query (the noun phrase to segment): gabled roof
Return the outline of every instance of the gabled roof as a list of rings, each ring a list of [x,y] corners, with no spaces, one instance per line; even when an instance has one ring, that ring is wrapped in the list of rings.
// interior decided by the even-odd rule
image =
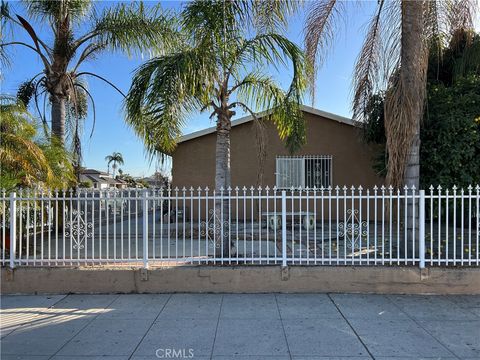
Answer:
[[[94,183],[98,183],[115,184],[122,183],[116,179],[114,179],[111,177],[101,176],[97,174],[94,174],[90,173],[88,174],[81,174],[81,176],[83,176],[90,180]]]
[[[81,175],[82,174],[92,174],[106,176],[111,176],[108,173],[94,169],[84,168],[80,170]]]
[[[301,105],[301,110],[307,113],[319,116],[335,121],[346,124],[351,126],[355,126],[355,122],[351,119],[342,116],[327,112],[304,105]],[[216,132],[216,127],[214,126],[208,128],[185,135],[180,138],[178,142],[179,143],[183,142],[209,134]],[[250,115],[232,121],[232,127],[248,122],[253,121],[254,117]],[[269,114],[272,110],[268,110],[257,114],[258,119],[259,118]]]

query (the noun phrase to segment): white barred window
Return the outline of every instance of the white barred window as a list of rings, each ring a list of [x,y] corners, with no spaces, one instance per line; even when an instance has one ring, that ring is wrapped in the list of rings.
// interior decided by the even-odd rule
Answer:
[[[314,187],[318,188],[331,186],[332,182],[332,155],[321,155],[315,156],[309,155],[307,156],[277,156],[276,161],[276,184],[277,188],[306,187],[312,188]]]

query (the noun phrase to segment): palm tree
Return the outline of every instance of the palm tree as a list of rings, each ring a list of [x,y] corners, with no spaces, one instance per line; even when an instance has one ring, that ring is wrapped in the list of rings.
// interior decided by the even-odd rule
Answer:
[[[124,164],[124,160],[122,154],[119,152],[114,152],[110,155],[108,155],[105,157],[105,161],[107,161],[108,170],[107,170],[109,174],[110,164],[113,163],[112,167],[113,171],[113,176],[115,179],[116,167],[117,169],[118,165],[122,165]]]
[[[0,181],[0,187],[6,189],[13,189],[19,186],[42,186],[56,188],[64,188],[74,183],[73,169],[70,164],[70,158],[60,145],[40,140],[37,134],[37,124],[35,120],[22,103],[11,97],[5,96],[0,96],[0,130],[1,134],[0,151],[0,166],[1,170]]]
[[[275,123],[282,138],[287,140],[287,144],[292,151],[296,149],[305,141],[305,130],[303,116],[299,106],[303,92],[306,87],[304,58],[300,48],[275,30],[279,24],[285,24],[286,14],[295,9],[295,2],[277,1],[197,1],[189,2],[177,16],[183,30],[182,43],[172,52],[149,60],[135,72],[132,84],[126,99],[127,119],[152,153],[170,153],[174,148],[188,113],[208,110],[211,118],[215,118],[217,131],[215,187],[218,192],[225,190],[231,185],[230,164],[230,139],[231,121],[237,109],[250,113],[261,130],[262,123],[256,116],[258,111],[273,109],[267,118]],[[292,82],[286,92],[263,69],[269,65],[287,65],[288,59],[292,64],[293,71]],[[217,217],[222,212],[218,201],[216,207]],[[223,214],[227,214],[228,203],[224,202]],[[217,244],[217,254],[221,256],[220,249],[221,244]],[[223,254],[228,254],[229,250],[225,245]]]
[[[162,50],[174,41],[176,37],[169,37],[168,44],[163,41],[171,22],[167,14],[162,13],[159,6],[145,7],[143,3],[119,4],[101,11],[97,10],[95,2],[88,0],[35,0],[23,2],[31,19],[49,24],[52,34],[46,38],[53,38],[53,45],[40,38],[32,23],[21,16],[12,14],[7,2],[1,1],[2,34],[6,33],[6,26],[18,27],[26,31],[31,39],[31,44],[16,39],[0,42],[0,58],[5,63],[9,59],[5,50],[11,46],[23,46],[33,51],[42,62],[43,70],[20,87],[20,97],[27,103],[33,96],[37,108],[46,126],[45,114],[40,112],[39,97],[44,96],[44,105],[47,98],[51,106],[51,133],[59,139],[62,146],[65,142],[66,125],[72,128],[72,145],[78,154],[77,165],[81,162],[81,153],[79,135],[81,127],[78,122],[86,117],[88,100],[92,105],[95,124],[95,106],[94,101],[86,86],[85,77],[94,77],[107,83],[123,95],[117,87],[98,74],[79,70],[85,61],[92,60],[106,50],[115,51],[119,50],[129,54],[147,49],[151,51]],[[87,29],[80,35],[80,29]],[[65,124],[69,119],[72,124]]]
[[[475,10],[475,0],[418,1],[402,0],[398,2],[390,2],[379,0],[376,12],[371,21],[364,44],[357,61],[354,76],[354,88],[353,111],[355,120],[363,121],[367,113],[369,101],[380,88],[386,88],[385,117],[388,156],[387,183],[398,188],[404,185],[419,187],[419,167],[420,127],[425,99],[426,77],[428,62],[428,46],[437,46],[448,41],[459,29],[472,27],[472,15]],[[313,5],[308,15],[305,38],[307,57],[314,67],[322,60],[326,49],[332,44],[336,31],[335,25],[345,12],[344,3],[336,0],[322,0]]]

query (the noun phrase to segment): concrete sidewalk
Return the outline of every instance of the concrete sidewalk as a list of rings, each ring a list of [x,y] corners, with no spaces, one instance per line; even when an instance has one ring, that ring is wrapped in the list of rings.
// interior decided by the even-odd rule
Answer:
[[[480,359],[480,296],[398,296],[339,294],[223,294],[176,294],[136,295],[1,296],[1,360],[20,359],[104,359],[108,360],[127,359],[189,358],[198,359],[305,359],[461,359]]]

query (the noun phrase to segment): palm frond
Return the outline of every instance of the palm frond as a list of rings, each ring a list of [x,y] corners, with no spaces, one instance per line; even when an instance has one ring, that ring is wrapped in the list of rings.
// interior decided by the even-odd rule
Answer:
[[[46,158],[40,147],[32,141],[24,138],[15,134],[7,133],[2,133],[2,145],[0,149],[0,159],[3,169],[20,169],[34,176],[42,178],[48,181],[52,179],[52,173]]]
[[[395,74],[400,65],[402,44],[402,14],[401,1],[387,1],[384,5],[383,9],[382,24],[383,22],[382,33],[381,74],[381,78],[379,78],[380,86],[384,89],[388,88],[389,84],[392,79],[393,74]]]
[[[474,18],[479,6],[478,2],[475,0],[464,0],[458,1],[452,0],[448,2],[446,18],[448,19],[448,27],[452,36],[456,30],[461,29],[473,29]]]
[[[30,16],[43,21],[51,21],[53,24],[59,20],[62,21],[68,17],[70,21],[80,22],[90,11],[92,3],[90,0],[24,0],[23,2]]]
[[[274,82],[272,78],[264,75],[258,71],[248,73],[243,79],[232,86],[229,93],[236,91],[239,99],[248,105],[252,105],[255,111],[262,111],[274,108],[271,118],[275,123],[281,138],[286,140],[287,145],[292,153],[305,143],[305,126],[303,116],[299,106],[302,102],[302,97],[307,85],[307,78],[308,68],[302,51],[291,41],[279,34],[260,34],[240,46],[233,65],[251,63],[260,68],[267,64],[275,66],[279,64],[286,65],[288,60],[292,63],[293,73],[292,81],[288,90],[284,91]]]
[[[315,93],[315,88],[314,84],[317,71],[324,61],[328,53],[329,48],[332,46],[338,29],[339,22],[343,20],[344,12],[344,2],[335,0],[321,0],[312,4],[309,10],[304,31],[305,35],[306,59],[312,67],[314,76],[311,79],[310,88],[313,101]]]
[[[296,91],[286,92],[278,86],[272,77],[266,76],[258,72],[254,72],[246,75],[242,82],[239,83],[236,89],[236,96],[242,108],[245,106],[254,109],[253,111],[258,112],[273,109],[267,119],[274,122],[277,128],[280,138],[286,141],[287,146],[291,152],[295,152],[305,143],[306,137],[306,132],[304,118],[300,106],[301,101],[296,96]],[[237,105],[237,103],[232,104]]]
[[[353,119],[357,121],[361,121],[365,115],[371,98],[375,91],[378,79],[381,63],[382,38],[381,37],[381,21],[382,9],[384,4],[384,0],[380,0],[378,7],[377,12],[370,22],[370,26],[365,40],[355,66],[353,81],[354,96],[352,105],[353,111]]]
[[[99,79],[109,85],[119,93],[123,97],[125,97],[125,95],[122,90],[121,90],[115,85],[113,83],[102,76],[99,75],[95,73],[84,71],[76,74],[75,75],[77,79],[82,76],[86,76],[85,75],[94,77],[95,78]]]
[[[299,65],[305,70],[306,68],[302,50],[294,43],[282,35],[275,33],[269,33],[265,34],[260,34],[251,39],[238,42],[237,47],[239,49],[232,53],[232,59],[230,62],[231,71],[236,65],[253,63],[258,66],[267,65],[271,65],[276,66],[281,65],[287,68],[289,61],[297,58],[303,62]]]
[[[102,50],[106,48],[106,44],[89,43],[83,50],[78,59],[76,64],[73,68],[72,72],[76,72],[78,68],[84,61],[91,60],[95,59],[98,53],[102,51]]]
[[[25,30],[28,34],[33,42],[35,47],[21,43],[20,44],[24,45],[30,48],[36,52],[42,61],[44,66],[46,70],[50,70],[50,65],[49,58],[52,55],[48,52],[48,49],[44,42],[38,37],[35,30],[31,24],[27,20],[20,16],[16,14],[17,19],[18,19],[20,24]],[[41,46],[42,46],[44,50],[47,50],[45,53],[42,51]]]
[[[53,176],[45,186],[51,189],[64,189],[70,187],[76,183],[75,174],[72,164],[74,161],[72,154],[65,150],[63,146],[59,143],[57,139],[47,139],[39,145],[43,151],[51,170]]]
[[[246,2],[233,2],[209,0],[203,1],[194,1],[187,3],[180,15],[182,28],[191,35],[191,39],[195,45],[204,44],[217,44],[226,43],[225,40],[242,34],[244,29],[240,28],[237,20],[235,11],[240,5],[239,3],[243,4]]]
[[[212,96],[216,79],[216,63],[211,54],[203,49],[192,49],[155,58],[145,63],[135,72],[131,86],[125,102],[127,114],[127,120],[139,137],[143,139],[149,153],[168,153],[174,149],[176,141],[181,134],[181,128],[188,113],[205,105]]]
[[[303,4],[303,1],[293,0],[286,0],[282,1],[274,0],[255,0],[251,1],[244,1],[232,2],[232,5],[236,14],[240,20],[240,22],[250,27],[260,33],[274,32],[283,31],[288,25],[288,17],[296,13]]]
[[[134,2],[129,4],[119,4],[113,7],[107,9],[99,16],[95,18],[93,28],[84,38],[94,38],[97,44],[101,45],[95,51],[99,50],[103,47],[113,50],[120,50],[130,55],[136,53],[140,53],[146,49],[148,49],[156,54],[161,54],[170,49],[174,48],[179,41],[180,33],[177,26],[175,17],[169,12],[162,10],[161,5],[151,6],[146,6],[141,2]]]
[[[8,1],[1,0],[0,5],[0,40],[2,44],[4,43],[6,38],[10,36],[13,32],[11,24],[13,22],[12,18],[10,14],[10,5]],[[7,47],[1,46],[0,49],[0,65],[4,68],[11,66],[10,55],[7,51]],[[0,74],[0,80],[2,80],[3,74]]]
[[[0,144],[0,166],[2,169],[2,179],[5,175],[10,178],[15,178],[21,183],[28,186],[30,180],[34,180],[47,183],[53,179],[53,175],[51,168],[43,151],[34,140],[36,133],[36,127],[31,116],[27,111],[25,105],[21,102],[17,102],[14,98],[2,96],[0,100],[0,127],[2,134],[2,140]]]

